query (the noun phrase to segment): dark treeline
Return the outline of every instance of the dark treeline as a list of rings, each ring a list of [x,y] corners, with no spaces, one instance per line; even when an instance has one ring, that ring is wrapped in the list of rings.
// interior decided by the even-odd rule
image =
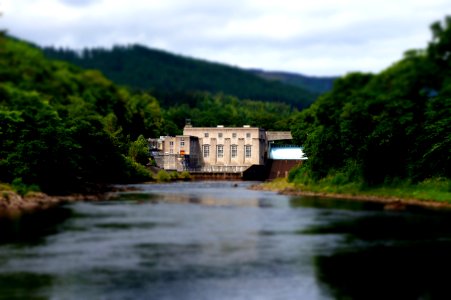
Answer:
[[[331,90],[334,82],[338,77],[332,77],[320,76],[322,77],[307,76],[300,74],[286,72],[274,71],[267,71],[254,69],[249,71],[259,76],[268,80],[277,81],[296,86],[300,87],[318,94],[322,94]]]
[[[305,150],[309,158],[306,164],[290,176],[294,181],[316,180],[331,176],[343,183],[360,181],[368,185],[388,184],[394,181],[405,180],[415,182],[434,177],[451,178],[451,17],[447,17],[444,22],[437,22],[432,25],[432,40],[425,50],[416,50],[408,51],[403,59],[378,75],[356,73],[348,75],[336,81],[332,91],[322,96],[309,108],[301,112],[295,119],[293,130],[297,141],[305,146]]]
[[[40,49],[27,43],[1,35],[0,41],[0,181],[19,186],[35,185],[47,193],[66,193],[78,191],[92,191],[105,184],[149,179],[151,174],[143,167],[148,163],[146,138],[162,135],[172,135],[181,133],[186,119],[191,119],[195,126],[237,125],[249,124],[274,129],[287,129],[293,110],[289,104],[262,102],[238,99],[234,96],[204,92],[184,93],[184,104],[162,109],[158,100],[148,93],[132,91],[119,87],[96,70],[85,70],[66,62],[47,59]]]
[[[242,99],[250,99],[274,102],[283,102],[298,108],[305,107],[312,103],[319,94],[318,92],[272,80],[266,80],[248,71],[234,67],[176,55],[138,45],[116,46],[111,49],[96,48],[92,49],[85,49],[79,52],[67,49],[44,48],[44,52],[50,58],[64,60],[84,68],[97,69],[101,71],[114,82],[131,88],[149,92],[159,99],[164,107],[185,103],[186,94],[199,92],[222,93],[235,96]]]
[[[128,182],[149,177],[147,171],[134,160],[128,153],[138,134],[155,134],[162,119],[159,104],[155,99],[147,95],[130,93],[117,87],[97,71],[85,71],[64,62],[47,61],[41,51],[23,42],[1,36],[0,41],[0,181],[14,184],[37,185],[41,190],[52,193],[63,193],[77,191],[91,191],[106,183],[117,182]]]
[[[355,73],[335,81],[332,91],[322,96],[307,109],[299,112],[290,104],[271,97],[272,102],[244,100],[236,95],[187,90],[171,95],[177,99],[177,105],[162,105],[154,94],[140,90],[120,87],[95,70],[86,70],[66,62],[47,59],[41,50],[27,43],[0,35],[0,182],[30,185],[35,184],[43,191],[51,193],[65,193],[77,191],[89,191],[104,184],[116,182],[127,182],[149,179],[150,175],[144,166],[148,161],[146,154],[146,137],[180,134],[186,119],[191,119],[194,126],[240,126],[247,124],[271,130],[292,130],[296,142],[304,146],[309,159],[302,168],[292,173],[291,179],[301,181],[335,176],[339,182],[362,182],[371,186],[401,180],[419,181],[432,177],[450,177],[451,143],[451,18],[447,17],[444,23],[435,23],[432,27],[433,39],[425,50],[408,51],[403,59],[378,75]],[[157,72],[151,76],[170,78]],[[118,71],[126,77],[127,70]],[[207,79],[218,81],[213,75]],[[114,66],[115,58],[108,61]],[[149,51],[138,47],[136,51]],[[114,51],[126,51],[119,48]]]

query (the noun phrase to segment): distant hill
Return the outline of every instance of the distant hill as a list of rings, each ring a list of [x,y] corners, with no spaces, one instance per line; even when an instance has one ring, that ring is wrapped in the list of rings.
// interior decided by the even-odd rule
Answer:
[[[96,48],[77,51],[65,49],[43,48],[46,57],[67,61],[84,68],[101,70],[108,78],[119,84],[127,86],[133,89],[150,91],[154,95],[166,106],[183,102],[190,93],[205,91],[213,93],[222,93],[235,96],[240,98],[276,102],[283,102],[300,108],[305,107],[312,103],[324,88],[314,87],[308,90],[309,84],[299,85],[283,80],[278,81],[265,79],[253,72],[226,65],[172,54],[164,51],[152,49],[139,45],[132,45],[128,46],[116,46],[111,49]]]
[[[314,93],[324,93],[331,90],[334,82],[338,77],[320,77],[308,76],[300,74],[285,72],[271,71],[267,71],[255,69],[251,69],[250,72],[259,76],[262,78],[269,80],[277,81],[299,87],[310,91]]]

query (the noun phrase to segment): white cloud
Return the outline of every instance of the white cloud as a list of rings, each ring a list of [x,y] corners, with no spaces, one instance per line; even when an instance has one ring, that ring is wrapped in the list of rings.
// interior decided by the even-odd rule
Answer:
[[[0,26],[8,29],[10,33],[41,45],[52,45],[76,48],[99,46],[109,47],[115,44],[137,43],[160,48],[177,53],[245,67],[292,71],[313,75],[335,75],[357,70],[378,72],[400,58],[406,49],[425,47],[430,36],[428,27],[434,21],[443,19],[444,15],[451,10],[451,2],[442,0],[340,0],[293,1],[289,0],[237,0],[221,1],[199,0],[126,0],[6,0],[0,9],[4,11]]]

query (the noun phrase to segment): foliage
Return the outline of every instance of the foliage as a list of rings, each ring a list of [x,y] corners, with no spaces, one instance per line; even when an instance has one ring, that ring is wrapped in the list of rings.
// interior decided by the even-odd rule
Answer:
[[[272,80],[266,80],[248,71],[233,67],[175,55],[162,51],[150,49],[139,45],[132,45],[128,46],[116,46],[111,49],[96,48],[92,49],[85,49],[80,53],[73,50],[49,48],[43,49],[48,57],[67,61],[84,68],[100,70],[116,83],[127,86],[136,90],[149,91],[162,101],[165,107],[185,103],[185,98],[192,92],[198,92],[223,93],[245,99],[252,99],[264,101],[274,101],[283,102],[298,107],[307,107],[317,96],[318,92]]]
[[[300,74],[291,73],[285,72],[280,72],[257,70],[251,70],[251,72],[259,76],[268,80],[277,81],[296,86],[321,94],[329,91],[332,89],[333,83],[338,77],[315,77],[307,76]]]
[[[295,110],[286,104],[273,102],[265,102],[246,100],[241,100],[235,97],[222,94],[197,93],[191,95],[188,102],[193,104],[184,104],[167,108],[163,113],[166,124],[174,124],[166,129],[165,134],[172,135],[181,133],[181,129],[185,126],[186,119],[190,119],[195,127],[216,127],[217,125],[234,126],[240,127],[246,124],[264,128],[268,130],[287,130],[289,127],[288,123]]]
[[[137,162],[143,162],[141,152],[132,152],[136,161],[130,162],[127,157],[130,138],[137,138],[140,133],[149,134],[159,131],[160,121],[160,111],[158,102],[150,96],[130,93],[116,86],[97,71],[83,70],[66,63],[47,60],[39,49],[13,38],[1,37],[2,48],[0,54],[0,140],[0,181],[14,183],[19,188],[36,185],[46,193],[65,193],[77,191],[95,191],[99,186],[116,182],[127,182],[150,178],[150,174]],[[141,124],[146,124],[141,128],[137,128]]]
[[[167,182],[171,181],[171,176],[168,172],[164,170],[160,170],[157,174],[156,176],[156,180],[159,182]]]
[[[147,165],[149,162],[149,158],[148,143],[146,139],[145,139],[143,135],[140,135],[136,141],[131,143],[129,150],[129,156],[133,161],[138,163],[142,165]]]
[[[28,185],[24,184],[21,178],[15,178],[11,184],[12,188],[19,194],[22,196],[23,196],[31,192],[39,192],[40,190],[38,186],[33,184],[32,185]]]
[[[449,65],[451,30],[451,20],[448,16],[444,25],[436,23],[432,26],[434,37],[427,50],[416,50],[408,51],[403,59],[378,75],[354,73],[336,80],[332,91],[323,95],[309,108],[298,113],[294,118],[292,130],[296,143],[304,145],[304,150],[309,159],[301,169],[293,171],[290,178],[293,182],[318,182],[326,180],[344,185],[350,183],[361,183],[367,186],[387,185],[398,180],[405,181],[419,182],[429,178],[442,177],[451,178],[451,75]]]

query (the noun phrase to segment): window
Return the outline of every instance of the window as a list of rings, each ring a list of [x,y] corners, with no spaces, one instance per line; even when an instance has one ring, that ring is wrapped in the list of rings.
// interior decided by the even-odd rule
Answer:
[[[204,137],[207,138],[209,137],[209,133],[204,133]]]
[[[184,147],[185,146],[185,142],[183,141],[180,142],[180,147]]]
[[[252,153],[251,152],[251,145],[245,145],[245,157],[247,158],[251,158]]]
[[[237,156],[237,145],[231,145],[231,158],[236,158]]]
[[[246,138],[251,138],[251,133],[246,133]]]
[[[172,141],[170,141],[169,144],[172,148],[174,146],[174,142]]]
[[[174,154],[174,150],[172,149],[171,148],[169,153],[171,154]]]
[[[210,151],[210,146],[208,145],[203,145],[203,157],[205,158],[209,157]]]
[[[218,145],[217,148],[217,156],[218,158],[222,158],[224,155],[224,146],[222,145]]]
[[[223,133],[218,133],[218,138],[222,138],[223,137]]]
[[[237,136],[237,134],[236,133],[232,133],[232,138],[236,138]]]

